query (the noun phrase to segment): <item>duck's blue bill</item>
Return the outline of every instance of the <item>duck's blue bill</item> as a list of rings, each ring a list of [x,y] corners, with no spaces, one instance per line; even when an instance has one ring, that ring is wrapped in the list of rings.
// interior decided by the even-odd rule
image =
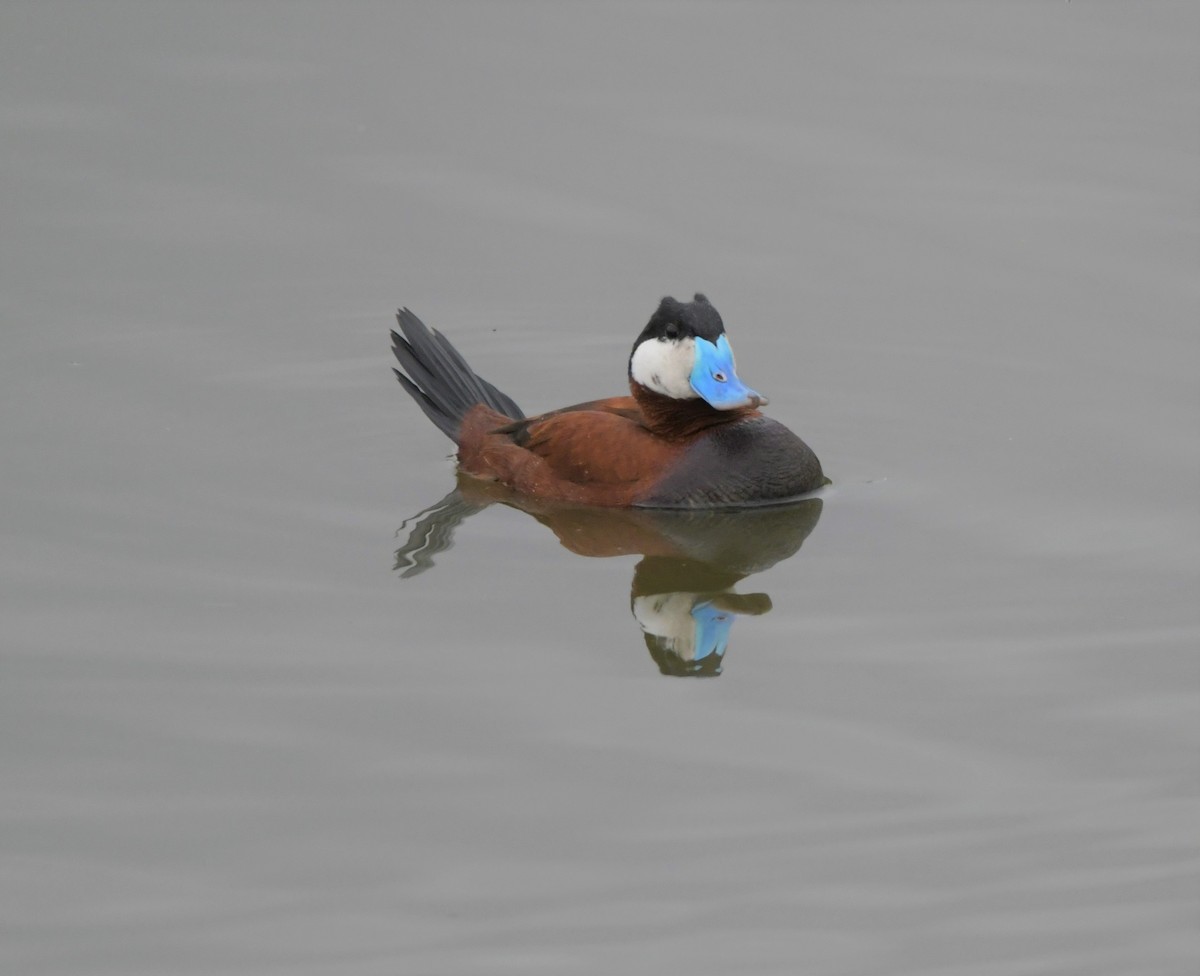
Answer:
[[[766,398],[744,385],[735,373],[732,349],[725,335],[721,335],[715,343],[699,337],[695,338],[695,363],[690,376],[690,385],[697,394],[713,407],[720,410],[726,410],[768,403]]]
[[[718,608],[710,601],[703,601],[692,608],[691,615],[695,623],[695,639],[694,660],[698,661],[715,654],[719,659],[726,653],[731,628],[737,615]]]

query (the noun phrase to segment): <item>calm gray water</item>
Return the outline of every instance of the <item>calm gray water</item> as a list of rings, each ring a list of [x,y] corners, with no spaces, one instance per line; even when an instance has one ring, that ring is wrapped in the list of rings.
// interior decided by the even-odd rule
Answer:
[[[1185,976],[1200,967],[1200,328],[1200,7],[1049,1],[1018,4],[4,4],[0,9],[0,519],[0,971],[43,974],[892,974]],[[817,451],[834,483],[792,518],[697,526],[525,511],[483,496],[425,516],[416,550],[404,550],[416,515],[454,489],[451,447],[391,379],[386,332],[400,303],[451,335],[476,368],[532,412],[622,391],[629,347],[661,296],[699,290],[723,312],[744,376]],[[703,605],[719,678],[688,678],[687,618]]]

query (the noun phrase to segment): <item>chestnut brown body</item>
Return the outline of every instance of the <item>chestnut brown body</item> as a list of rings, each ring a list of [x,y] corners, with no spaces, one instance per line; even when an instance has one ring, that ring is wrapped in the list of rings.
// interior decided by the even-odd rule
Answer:
[[[402,310],[398,317],[404,338],[393,332],[393,348],[407,375],[398,371],[396,376],[434,423],[456,442],[461,470],[477,478],[494,480],[533,498],[604,507],[695,508],[742,507],[786,502],[822,486],[826,481],[816,455],[798,436],[757,409],[763,398],[746,389],[746,405],[717,409],[703,399],[666,396],[630,377],[631,395],[593,401],[526,418],[513,401],[473,373],[446,338],[426,327],[410,311]],[[713,373],[724,384],[724,373]]]

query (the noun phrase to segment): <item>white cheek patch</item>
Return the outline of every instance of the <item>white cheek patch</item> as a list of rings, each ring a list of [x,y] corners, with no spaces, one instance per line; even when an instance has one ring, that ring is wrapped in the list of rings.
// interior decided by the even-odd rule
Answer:
[[[695,399],[699,395],[692,389],[690,380],[695,361],[695,348],[694,339],[690,338],[666,340],[649,339],[641,343],[634,352],[631,362],[631,375],[634,381],[651,390],[674,399]]]
[[[665,648],[687,662],[694,659],[696,650],[696,625],[690,611],[699,597],[696,593],[678,592],[637,597],[633,601],[633,614],[644,632],[659,638]]]

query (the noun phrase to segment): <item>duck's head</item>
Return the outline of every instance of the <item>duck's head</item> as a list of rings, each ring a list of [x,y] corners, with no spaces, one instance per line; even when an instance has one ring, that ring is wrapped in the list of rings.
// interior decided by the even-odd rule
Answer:
[[[634,345],[629,362],[629,375],[632,381],[653,392],[677,400],[702,399],[715,409],[727,410],[764,405],[768,402],[766,397],[745,386],[736,375],[733,352],[726,335],[721,316],[703,294],[696,294],[691,303],[682,303],[670,297],[664,298]]]

